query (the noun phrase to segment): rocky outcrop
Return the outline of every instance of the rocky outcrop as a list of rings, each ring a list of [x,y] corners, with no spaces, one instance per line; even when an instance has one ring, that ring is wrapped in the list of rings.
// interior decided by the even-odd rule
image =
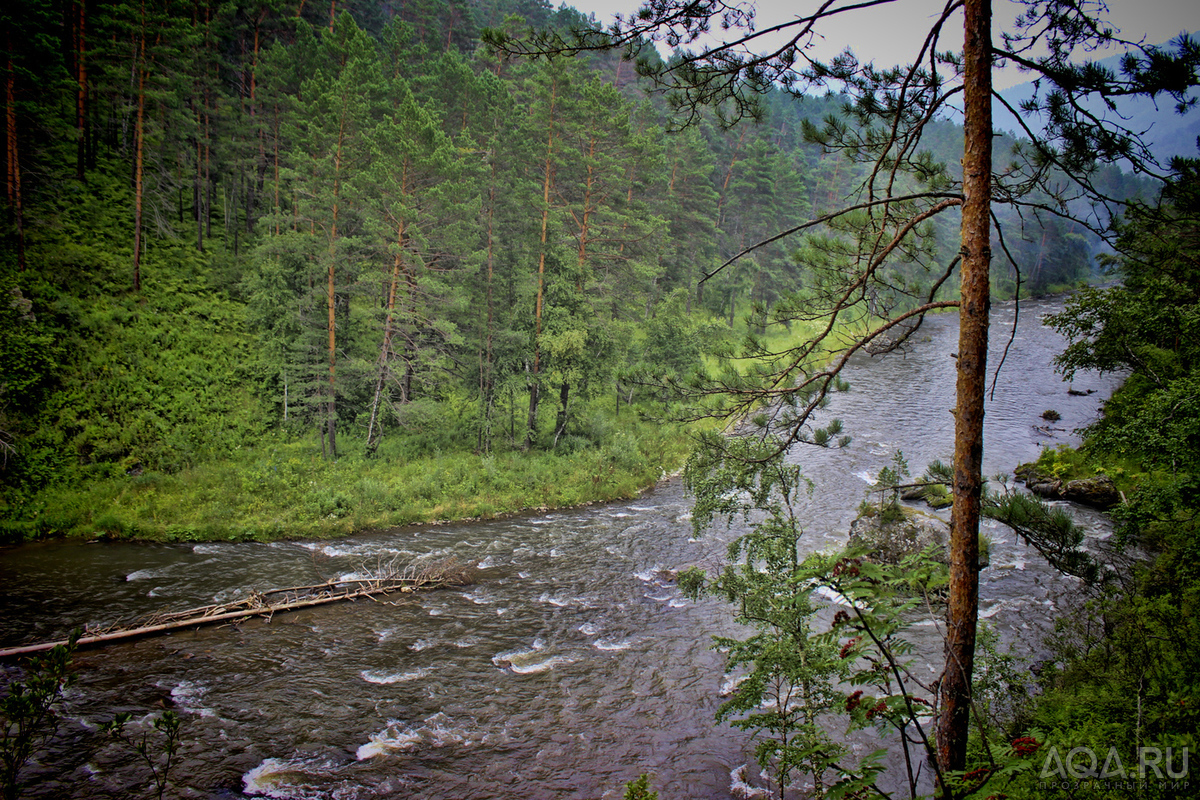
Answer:
[[[909,487],[901,492],[900,498],[907,502],[923,502],[935,509],[945,508],[952,505],[953,499],[948,487],[944,484],[932,481],[927,484]]]
[[[1067,482],[1063,490],[1065,499],[1103,510],[1111,508],[1121,503],[1121,496],[1112,479],[1106,475],[1098,475],[1092,478]]]
[[[881,523],[878,516],[860,516],[851,524],[849,544],[852,549],[860,550],[868,558],[878,563],[898,564],[907,557],[921,552],[931,545],[938,545],[939,561],[948,563],[949,525],[937,517],[920,511],[905,508],[904,512],[905,518],[898,522]]]
[[[1102,510],[1109,509],[1121,503],[1121,495],[1111,478],[1103,474],[1084,479],[1065,481],[1042,475],[1031,465],[1024,465],[1016,471],[1017,477],[1025,482],[1027,487],[1032,493],[1048,499],[1066,500]]]

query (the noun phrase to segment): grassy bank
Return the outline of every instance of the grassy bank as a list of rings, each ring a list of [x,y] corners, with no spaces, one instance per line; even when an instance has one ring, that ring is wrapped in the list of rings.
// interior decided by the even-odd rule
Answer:
[[[4,522],[7,541],[53,536],[171,541],[250,540],[335,537],[369,529],[406,524],[472,518],[493,518],[532,508],[554,508],[632,497],[681,465],[691,442],[678,428],[628,420],[603,445],[566,453],[517,451],[487,455],[464,452],[436,453],[413,458],[399,452],[403,442],[385,443],[374,459],[351,454],[334,461],[324,460],[312,441],[266,441],[260,446],[172,474],[148,471],[130,477],[119,471],[84,476],[75,485],[59,485],[36,495],[22,517]],[[346,453],[362,452],[362,443],[344,439]]]

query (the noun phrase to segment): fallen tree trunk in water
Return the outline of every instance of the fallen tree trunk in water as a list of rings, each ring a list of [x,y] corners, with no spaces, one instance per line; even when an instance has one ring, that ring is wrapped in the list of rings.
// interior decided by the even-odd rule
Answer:
[[[77,647],[106,644],[110,642],[173,631],[179,629],[259,616],[269,619],[276,613],[335,602],[395,593],[410,593],[418,590],[466,585],[474,582],[473,568],[449,559],[431,564],[411,565],[399,570],[390,566],[369,577],[326,582],[317,585],[268,590],[262,593],[254,591],[244,599],[229,603],[213,604],[183,611],[156,613],[130,623],[113,625],[102,629],[85,630],[76,643]],[[68,643],[63,640],[0,649],[0,658],[11,657],[45,651]]]

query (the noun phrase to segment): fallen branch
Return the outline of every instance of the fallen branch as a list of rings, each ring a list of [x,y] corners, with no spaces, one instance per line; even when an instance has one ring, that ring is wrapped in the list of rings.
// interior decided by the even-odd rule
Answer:
[[[465,585],[474,581],[473,569],[459,564],[451,558],[437,563],[409,565],[399,570],[391,563],[370,576],[308,586],[269,590],[261,593],[254,591],[244,599],[229,603],[213,604],[183,611],[152,614],[130,623],[85,632],[75,644],[80,647],[168,632],[179,629],[259,616],[271,618],[275,613],[364,597]],[[0,649],[0,658],[12,657],[49,650],[66,641],[55,641]],[[283,595],[277,602],[267,599],[274,595]]]

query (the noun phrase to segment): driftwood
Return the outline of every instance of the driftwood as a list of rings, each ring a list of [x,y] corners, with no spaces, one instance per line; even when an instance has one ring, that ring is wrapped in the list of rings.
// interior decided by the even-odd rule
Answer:
[[[473,582],[473,569],[459,564],[452,559],[433,563],[411,564],[401,568],[392,563],[380,565],[366,578],[331,581],[322,584],[268,590],[261,593],[254,591],[246,598],[234,602],[215,604],[174,612],[158,612],[128,623],[120,623],[101,628],[86,628],[76,642],[77,647],[106,644],[110,642],[221,622],[242,620],[257,616],[270,618],[276,613],[335,602],[389,594],[394,592],[409,593],[419,590],[465,585]],[[10,657],[45,651],[68,643],[63,640],[0,649],[0,658]]]

